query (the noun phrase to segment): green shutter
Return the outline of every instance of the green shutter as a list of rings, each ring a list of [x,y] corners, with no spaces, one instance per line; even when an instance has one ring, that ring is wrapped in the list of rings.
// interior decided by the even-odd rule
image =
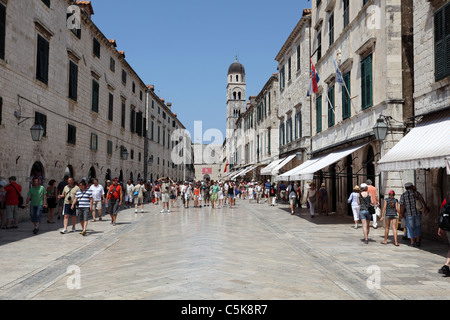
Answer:
[[[320,133],[322,130],[322,96],[319,96],[316,100],[316,129],[317,133]]]
[[[348,119],[351,115],[351,110],[350,105],[351,103],[349,94],[344,86],[342,86],[342,104],[343,108],[342,112],[343,119]],[[349,72],[345,74],[344,73],[343,78],[345,85],[349,91],[351,90],[350,83],[350,74]]]
[[[373,102],[373,97],[372,78],[373,80],[372,73],[372,55],[371,54],[361,62],[361,82],[362,110],[366,109],[372,106]]]
[[[99,84],[96,80],[92,80],[92,111],[99,113]]]
[[[5,44],[6,26],[6,7],[4,6],[0,3],[0,59],[4,60],[5,58]]]
[[[335,105],[335,95],[334,86],[332,86],[328,91],[328,100],[330,101],[327,101],[328,109],[328,127],[330,127],[334,126],[335,122],[335,113],[334,109]]]
[[[435,77],[436,81],[440,80],[446,76],[450,75],[450,5],[447,5],[435,13],[434,17],[434,21],[435,51]]]

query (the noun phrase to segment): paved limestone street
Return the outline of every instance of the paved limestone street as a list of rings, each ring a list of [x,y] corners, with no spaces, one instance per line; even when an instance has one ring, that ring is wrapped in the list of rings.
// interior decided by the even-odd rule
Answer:
[[[88,236],[84,237],[77,232],[63,235],[58,232],[59,225],[42,224],[38,235],[32,235],[32,225],[25,222],[16,230],[1,230],[0,239],[1,272],[0,277],[0,299],[36,299],[41,300],[66,299],[124,300],[134,299],[157,300],[295,300],[311,299],[344,300],[446,299],[450,298],[450,278],[444,278],[436,272],[444,264],[447,245],[424,240],[421,248],[412,248],[402,241],[400,247],[393,246],[391,235],[387,246],[381,245],[383,227],[370,232],[371,242],[367,245],[362,242],[362,229],[353,229],[351,218],[321,215],[312,220],[305,208],[295,216],[291,216],[287,205],[248,204],[248,201],[238,200],[237,207],[216,209],[209,207],[183,209],[180,201],[170,214],[160,213],[161,205],[145,205],[145,212],[135,214],[134,209],[120,211],[117,226],[110,225],[109,216],[88,226]]]

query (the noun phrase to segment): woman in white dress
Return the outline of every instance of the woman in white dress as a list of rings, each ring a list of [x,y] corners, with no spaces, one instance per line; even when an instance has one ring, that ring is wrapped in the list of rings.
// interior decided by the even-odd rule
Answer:
[[[224,190],[223,185],[221,182],[219,185],[220,188],[218,194],[218,200],[219,204],[218,208],[222,208],[224,204]]]
[[[312,182],[310,183],[310,187],[307,193],[307,200],[309,204],[311,218],[314,218],[315,208],[316,203],[317,199],[317,191],[315,188],[315,184],[316,183]]]

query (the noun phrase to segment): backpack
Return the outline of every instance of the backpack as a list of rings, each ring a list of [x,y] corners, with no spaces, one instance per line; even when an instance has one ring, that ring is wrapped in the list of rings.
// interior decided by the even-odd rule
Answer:
[[[450,231],[450,197],[446,200],[446,204],[442,207],[439,217],[438,221],[439,227],[440,228],[446,231]]]

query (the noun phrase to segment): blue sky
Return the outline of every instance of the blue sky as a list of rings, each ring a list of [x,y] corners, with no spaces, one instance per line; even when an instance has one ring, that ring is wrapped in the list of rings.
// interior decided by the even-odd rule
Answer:
[[[194,121],[203,121],[203,132],[209,129],[219,129],[225,137],[226,123],[226,89],[228,68],[237,54],[246,71],[247,96],[257,95],[271,75],[276,72],[277,64],[274,59],[289,35],[301,17],[304,8],[310,8],[310,2],[303,0],[281,0],[276,2],[265,0],[226,0],[160,1],[136,0],[124,2],[123,0],[92,0],[95,14],[92,19],[108,39],[116,39],[118,45],[117,49],[125,51],[127,60],[146,84],[153,84],[157,94],[167,102],[172,102],[172,109],[193,136],[194,132]]]

